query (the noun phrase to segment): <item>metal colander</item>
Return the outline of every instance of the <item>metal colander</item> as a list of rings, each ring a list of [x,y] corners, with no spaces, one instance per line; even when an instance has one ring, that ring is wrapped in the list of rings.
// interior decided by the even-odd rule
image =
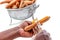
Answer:
[[[12,22],[12,18],[15,19],[20,20],[24,20],[32,16],[33,19],[35,17],[33,15],[37,7],[38,9],[39,5],[36,5],[36,3],[33,4],[20,9],[7,9],[8,12],[11,19],[11,24]]]
[[[28,6],[20,9],[7,9],[10,17],[18,20],[23,20],[28,18],[32,16],[34,13],[37,7],[39,7],[39,5],[36,5],[35,3],[33,4]]]

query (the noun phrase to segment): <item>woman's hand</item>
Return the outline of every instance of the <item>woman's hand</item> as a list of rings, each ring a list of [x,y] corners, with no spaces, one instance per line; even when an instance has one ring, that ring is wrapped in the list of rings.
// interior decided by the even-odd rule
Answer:
[[[44,30],[41,31],[43,32],[38,33],[34,39],[35,40],[51,40],[50,34]]]
[[[24,22],[18,26],[4,31],[2,32],[0,32],[0,40],[12,40],[19,37],[31,37],[39,31],[37,31],[38,27],[37,29],[35,28],[31,29],[29,32],[25,32],[24,29],[25,27],[31,24],[31,22],[27,21]]]
[[[35,34],[38,33],[38,28],[36,27],[32,29],[28,32],[25,32],[24,29],[25,27],[33,23],[29,22],[31,21],[27,21],[23,22],[20,26],[19,24],[20,30],[19,28],[19,33],[21,37],[31,37]]]

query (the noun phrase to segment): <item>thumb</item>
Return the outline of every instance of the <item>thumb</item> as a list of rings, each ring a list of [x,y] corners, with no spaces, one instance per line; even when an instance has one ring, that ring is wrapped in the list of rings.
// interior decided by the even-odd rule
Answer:
[[[22,29],[20,29],[19,32],[22,38],[23,37],[31,37],[32,35],[32,33],[26,32]]]

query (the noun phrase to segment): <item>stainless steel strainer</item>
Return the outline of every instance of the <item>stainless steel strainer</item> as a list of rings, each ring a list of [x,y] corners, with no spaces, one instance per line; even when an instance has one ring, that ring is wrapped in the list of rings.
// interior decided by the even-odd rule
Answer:
[[[13,18],[19,20],[23,20],[28,18],[32,16],[33,18],[33,15],[37,7],[38,9],[39,5],[36,5],[36,3],[33,4],[28,6],[20,9],[7,9],[9,14],[10,18]]]

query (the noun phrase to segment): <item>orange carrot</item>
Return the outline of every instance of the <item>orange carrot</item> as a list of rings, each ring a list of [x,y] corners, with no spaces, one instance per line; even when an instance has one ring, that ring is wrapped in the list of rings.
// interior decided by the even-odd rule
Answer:
[[[13,0],[5,7],[7,8],[11,7],[13,5],[18,1],[20,0]]]
[[[17,9],[17,7],[18,6],[14,5],[13,4],[12,9]]]
[[[24,1],[25,0],[20,0],[20,3],[19,8],[21,8]]]
[[[0,3],[0,4],[9,3],[12,1],[3,1],[1,2]]]
[[[36,26],[38,22],[41,24],[42,24],[47,21],[50,17],[51,16],[47,16],[42,19],[28,26],[23,29],[26,31],[28,31],[32,29]]]
[[[16,2],[16,5],[18,9],[19,7],[19,2]]]
[[[25,4],[32,4],[34,2],[30,1],[24,1]]]
[[[33,4],[36,0],[32,0]]]

